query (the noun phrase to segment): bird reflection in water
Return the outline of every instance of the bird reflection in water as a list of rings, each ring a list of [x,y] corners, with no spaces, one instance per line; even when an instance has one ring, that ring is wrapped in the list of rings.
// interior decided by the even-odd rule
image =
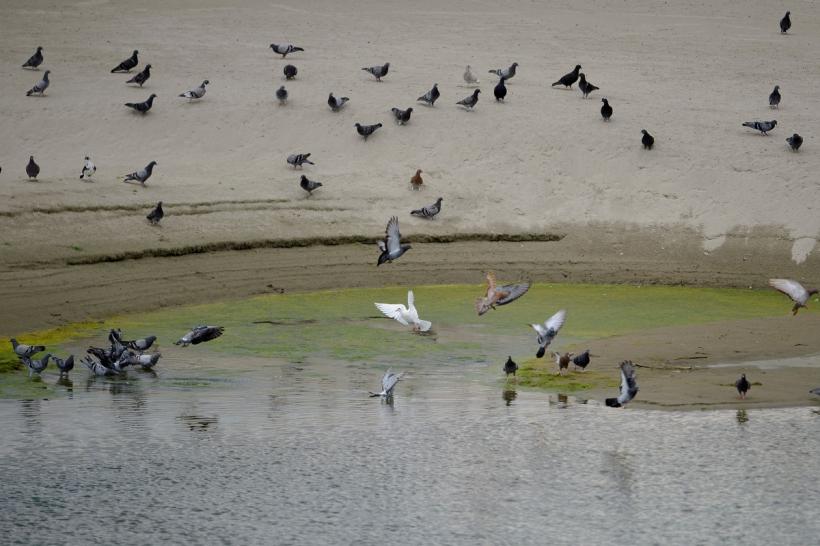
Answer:
[[[56,385],[58,385],[65,388],[70,398],[74,397],[73,396],[73,385],[74,385],[73,381],[66,376],[62,376],[57,380]]]
[[[218,417],[213,417],[183,414],[177,417],[190,431],[197,432],[201,432],[208,431],[212,425],[218,424]]]
[[[517,397],[517,392],[514,390],[504,389],[502,392],[502,398],[505,402],[507,406],[511,406],[511,404]]]
[[[749,421],[748,415],[746,410],[744,409],[739,409],[736,413],[736,419],[739,424],[743,424]]]
[[[561,393],[557,393],[554,397],[550,394],[549,401],[550,405],[555,405],[560,409],[564,409],[568,407],[569,403],[569,396]]]

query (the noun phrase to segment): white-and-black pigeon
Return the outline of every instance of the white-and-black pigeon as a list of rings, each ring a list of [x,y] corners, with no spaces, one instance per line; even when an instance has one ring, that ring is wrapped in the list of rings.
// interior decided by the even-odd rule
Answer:
[[[333,95],[333,93],[330,93],[328,99],[328,105],[332,111],[336,112],[343,108],[348,101],[349,101],[349,97],[342,97],[338,98]]]
[[[566,311],[562,309],[549,318],[544,324],[530,324],[537,334],[537,342],[539,347],[535,357],[541,358],[545,355],[546,349],[557,335],[566,320]]]
[[[620,363],[621,376],[620,393],[616,398],[608,398],[604,400],[607,407],[622,407],[634,398],[637,394],[639,389],[637,384],[635,370],[632,361],[627,360]]]
[[[386,262],[391,262],[399,258],[408,250],[412,248],[410,244],[401,244],[401,235],[399,229],[399,222],[397,216],[392,216],[387,224],[385,238],[377,242],[380,253],[377,263],[378,266]]]
[[[84,164],[81,173],[80,179],[85,179],[89,178],[96,172],[96,168],[95,164],[91,161],[89,156],[85,156],[84,160]]]

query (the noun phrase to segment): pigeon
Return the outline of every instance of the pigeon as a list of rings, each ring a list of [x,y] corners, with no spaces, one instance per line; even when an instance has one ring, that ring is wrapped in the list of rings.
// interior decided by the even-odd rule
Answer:
[[[376,303],[374,304],[379,310],[383,314],[387,317],[395,320],[405,326],[412,326],[414,331],[423,332],[429,331],[432,326],[431,322],[420,319],[414,304],[414,294],[412,290],[408,290],[408,303],[406,308],[404,304],[396,304]]]
[[[157,338],[152,335],[141,339],[126,341],[122,342],[130,349],[142,352],[149,349],[153,345]]]
[[[150,78],[150,74],[151,64],[147,64],[143,70],[135,75],[135,76],[126,82],[128,84],[135,83],[142,87],[145,82]]]
[[[587,349],[582,353],[572,358],[572,361],[576,369],[580,367],[584,371],[590,362],[590,351]]]
[[[384,239],[377,242],[380,253],[377,263],[378,266],[386,262],[391,262],[399,258],[408,250],[412,248],[411,245],[401,245],[401,235],[399,229],[399,222],[397,217],[393,215],[388,222],[386,228],[386,234]]]
[[[654,137],[650,134],[649,134],[647,130],[643,129],[641,131],[643,135],[641,141],[643,145],[644,149],[651,150],[654,144]]]
[[[803,138],[798,134],[796,133],[786,139],[786,140],[793,151],[797,152],[801,146],[803,142]]]
[[[487,72],[493,73],[500,77],[506,79],[504,80],[509,80],[515,76],[518,63],[514,62],[512,65],[505,69],[492,69]]]
[[[498,286],[495,274],[492,272],[487,272],[486,276],[487,284],[486,296],[475,299],[475,307],[479,317],[497,306],[506,305],[516,300],[525,294],[530,289],[530,283],[528,282]]]
[[[146,217],[151,225],[158,225],[164,216],[164,212],[162,206],[162,201],[159,201],[156,206]]]
[[[81,173],[80,179],[90,178],[96,171],[96,167],[94,163],[90,160],[89,156],[85,156],[84,160],[84,164]]]
[[[791,27],[790,12],[791,11],[787,11],[783,18],[780,21],[780,28],[782,34],[786,34]]]
[[[620,363],[621,377],[620,392],[618,398],[608,398],[604,400],[607,407],[622,407],[634,398],[637,394],[639,389],[636,380],[635,372],[632,361],[627,360]]]
[[[113,375],[117,373],[113,368],[105,366],[100,362],[93,360],[90,356],[86,355],[81,361],[91,372],[98,376]]]
[[[52,357],[56,365],[60,372],[60,376],[67,376],[74,367],[74,355],[70,355],[66,360],[56,357]]]
[[[154,166],[158,163],[155,161],[151,161],[146,167],[137,171],[131,173],[125,176],[124,182],[135,181],[139,182],[143,185],[145,185],[145,182],[151,177]]]
[[[24,68],[35,68],[39,67],[42,63],[44,59],[42,53],[43,47],[38,46],[35,53],[21,66]]]
[[[547,348],[558,333],[566,320],[566,311],[562,309],[556,313],[543,324],[529,324],[537,332],[537,341],[539,348],[536,354],[536,358],[543,358]]]
[[[30,179],[36,179],[40,172],[40,168],[38,164],[34,160],[33,156],[30,156],[30,159],[26,167],[26,173]]]
[[[554,352],[552,353],[558,367],[558,371],[556,375],[563,375],[564,370],[567,370],[571,361],[572,357],[572,353],[562,353]]]
[[[27,91],[26,95],[30,96],[33,94],[38,94],[43,97],[45,90],[49,87],[50,83],[49,76],[51,70],[46,70],[43,75],[42,79],[35,84],[31,89]]]
[[[103,366],[113,369],[114,364],[122,355],[122,351],[115,351],[113,345],[110,350],[97,347],[90,347],[87,349],[87,353],[97,358]]]
[[[407,108],[405,111],[395,107],[391,109],[391,110],[395,117],[396,121],[399,125],[405,125],[410,119],[413,109],[412,107]]]
[[[201,99],[205,95],[206,91],[206,87],[210,82],[206,79],[197,87],[185,92],[180,94],[179,97],[181,97],[189,99],[189,102],[196,99]]]
[[[789,279],[770,279],[768,283],[771,287],[790,297],[794,304],[791,314],[796,315],[801,307],[806,309],[806,305],[811,296],[818,294],[818,289],[805,289],[799,282]]]
[[[777,120],[773,120],[769,121],[762,121],[744,122],[742,125],[746,127],[752,128],[758,131],[762,134],[767,135],[769,130],[770,131],[775,128],[777,124]]]
[[[419,190],[423,184],[423,180],[421,176],[422,170],[418,168],[415,174],[410,180],[411,187],[415,190]]]
[[[373,134],[376,130],[382,127],[381,123],[370,125],[361,125],[360,123],[356,123],[355,126],[359,135],[363,136],[365,141],[366,141],[369,136]]]
[[[473,94],[457,102],[456,104],[465,107],[465,109],[472,110],[478,101],[478,96],[480,92],[480,89],[475,89]]]
[[[604,120],[605,121],[609,121],[613,113],[613,109],[609,104],[608,99],[604,98],[602,100],[603,105],[601,108],[601,114]]]
[[[123,354],[123,361],[121,361],[121,365],[123,364],[135,366],[139,365],[143,370],[151,370],[157,363],[161,357],[161,353],[145,354],[136,354],[130,351]]]
[[[35,373],[39,375],[39,374],[46,369],[48,362],[49,358],[51,357],[51,353],[46,353],[41,359],[37,360],[30,359],[29,357],[21,357],[21,361],[24,363],[29,370],[29,378]]]
[[[308,159],[312,153],[308,153],[306,154],[293,154],[287,157],[287,163],[293,165],[294,168],[299,167],[301,168],[304,163],[314,165],[316,164]]]
[[[776,85],[773,90],[769,96],[769,102],[770,108],[778,108],[781,100],[781,95],[779,91],[779,85]]]
[[[596,86],[587,81],[584,73],[579,73],[580,80],[577,85],[582,93],[583,98],[588,98],[589,94],[600,88]]]
[[[279,100],[280,104],[284,104],[287,101],[288,97],[288,92],[283,84],[276,92],[276,98]]]
[[[344,97],[338,98],[334,97],[333,93],[330,93],[328,99],[328,104],[332,111],[337,112],[344,107],[347,102],[349,101],[349,97]]]
[[[434,83],[433,87],[427,92],[423,96],[418,97],[417,102],[424,102],[433,107],[436,101],[440,97],[440,93],[437,87],[437,83]]]
[[[740,399],[746,399],[746,394],[751,388],[751,384],[746,377],[745,373],[735,382],[735,386],[739,394]]]
[[[579,78],[581,68],[581,65],[576,65],[574,69],[569,73],[564,75],[557,81],[552,84],[551,86],[562,85],[566,88],[571,88],[572,86]]]
[[[187,333],[174,343],[176,345],[180,345],[184,347],[192,344],[195,345],[215,339],[221,336],[224,331],[224,327],[218,326],[210,326],[200,325],[194,327]]]
[[[298,70],[294,65],[288,64],[283,68],[283,72],[286,80],[291,80],[297,76]]]
[[[816,388],[811,390],[810,389],[809,393],[812,394],[819,396],[820,396],[820,388]]]
[[[46,347],[41,345],[32,345],[22,344],[18,342],[16,338],[11,338],[10,341],[12,345],[14,353],[19,357],[30,357],[39,352],[45,351]]]
[[[479,81],[473,74],[471,70],[471,66],[467,65],[464,72],[463,77],[464,81],[469,85],[473,85],[479,83]]]
[[[381,81],[381,78],[387,75],[389,70],[390,65],[389,61],[383,65],[380,66],[364,67],[360,70],[366,71],[373,75],[377,81]]]
[[[300,47],[295,46],[291,44],[270,44],[270,48],[276,53],[282,55],[282,58],[284,58],[289,54],[295,52],[304,51],[304,49]]]
[[[323,185],[321,182],[313,181],[309,179],[304,175],[302,175],[300,181],[300,187],[304,190],[308,192],[308,196],[312,196],[312,192],[314,191]]]
[[[442,198],[440,196],[436,201],[436,202],[430,205],[423,207],[419,209],[412,210],[410,214],[414,216],[425,218],[433,218],[440,213],[441,209]]]
[[[138,65],[138,50],[134,50],[129,58],[121,62],[118,66],[111,70],[111,73],[122,72],[129,72]]]
[[[506,78],[501,77],[498,83],[494,89],[494,94],[496,101],[503,101],[505,98],[507,93],[507,89],[505,85]]]
[[[512,375],[515,376],[518,369],[518,365],[511,358],[509,355],[508,358],[504,365],[503,369],[506,376]]]
[[[387,370],[383,376],[382,381],[382,391],[378,393],[369,392],[370,397],[380,397],[384,399],[388,399],[392,397],[394,389],[399,380],[403,377],[404,373],[398,374],[394,374],[391,370]]]
[[[153,102],[157,95],[152,93],[146,101],[138,103],[125,103],[125,106],[131,108],[136,112],[140,113],[144,115],[152,108]]]

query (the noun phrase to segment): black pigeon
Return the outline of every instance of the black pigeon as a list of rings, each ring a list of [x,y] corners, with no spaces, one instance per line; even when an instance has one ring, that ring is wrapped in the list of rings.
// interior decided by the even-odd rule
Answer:
[[[30,156],[30,159],[26,167],[26,173],[30,179],[36,179],[40,172],[40,168],[38,164],[34,160],[33,156]]]
[[[803,138],[798,134],[796,133],[786,139],[786,140],[793,151],[797,152],[801,146],[803,142]]]
[[[582,353],[572,358],[572,362],[576,368],[580,367],[580,368],[585,370],[588,365],[589,365],[590,361],[590,351],[587,349]]]
[[[785,34],[790,29],[791,25],[790,15],[790,11],[787,11],[783,18],[780,21],[780,25],[781,33]]]
[[[466,108],[464,109],[472,110],[478,101],[478,96],[480,92],[480,89],[475,89],[473,94],[461,100],[455,104],[463,106]]]
[[[511,356],[508,356],[508,360],[505,362],[503,370],[508,377],[511,373],[514,377],[518,369],[518,365],[511,358]]]
[[[642,129],[641,131],[643,135],[641,141],[643,145],[644,149],[651,150],[654,144],[654,137],[647,132],[649,131]]]
[[[283,68],[283,72],[286,79],[286,80],[290,80],[296,77],[298,71],[296,67],[293,65],[288,64]]]
[[[764,121],[744,122],[742,125],[746,127],[752,128],[761,132],[761,134],[766,135],[768,134],[768,132],[775,128],[777,124],[777,120],[773,120],[769,121]]]
[[[158,96],[155,94],[151,94],[146,101],[138,103],[125,103],[125,106],[131,108],[135,111],[139,113],[144,114],[148,112],[152,107],[154,98]]]
[[[321,182],[313,181],[309,179],[304,175],[302,175],[300,181],[300,186],[303,190],[307,191],[309,196],[311,196],[313,191],[314,191],[323,185]]]
[[[207,326],[201,325],[195,327],[173,344],[178,345],[185,347],[191,344],[195,345],[215,339],[221,336],[224,331],[224,327],[218,326]]]
[[[622,407],[634,398],[637,394],[639,390],[636,379],[635,372],[632,361],[625,361],[620,364],[621,372],[620,392],[618,398],[608,398],[604,400],[607,407]]]
[[[433,87],[426,93],[418,98],[417,101],[424,102],[430,105],[430,106],[434,106],[435,101],[440,97],[440,93],[437,87],[437,83],[434,83]]]
[[[142,87],[145,82],[150,78],[150,73],[151,65],[147,64],[143,70],[135,75],[135,76],[126,82],[128,84],[135,83]]]
[[[496,101],[503,101],[505,98],[507,93],[507,89],[505,85],[506,78],[501,77],[494,89],[494,94]]]
[[[601,114],[604,120],[605,121],[609,121],[613,113],[613,109],[609,104],[607,99],[603,97],[602,101],[603,105],[601,108]]]
[[[580,73],[579,76],[580,80],[578,84],[579,88],[583,95],[583,98],[588,98],[589,94],[596,90],[600,88],[592,84],[587,81],[584,73]]]
[[[773,90],[769,97],[769,104],[771,108],[778,108],[779,104],[781,100],[781,95],[779,91],[779,85],[776,85]]]
[[[735,386],[738,392],[741,399],[746,399],[746,394],[751,388],[751,384],[743,373],[740,378],[735,382]]]
[[[581,65],[576,65],[572,72],[568,73],[563,76],[557,81],[552,84],[552,86],[561,85],[565,86],[566,88],[570,88],[579,78],[579,74],[581,69]]]
[[[330,93],[328,99],[328,106],[335,112],[339,111],[349,100],[348,96],[339,98],[334,97],[333,93]]]
[[[44,59],[42,53],[43,47],[38,46],[35,53],[21,66],[24,68],[30,67],[31,68],[35,68],[39,67],[42,63]]]
[[[74,355],[70,355],[67,359],[64,360],[60,358],[52,356],[52,359],[55,363],[57,367],[60,371],[60,376],[67,376],[74,366]]]
[[[287,163],[293,165],[294,168],[299,167],[301,168],[304,163],[314,165],[316,164],[309,160],[311,153],[305,154],[293,154],[287,157]]]
[[[280,104],[283,104],[287,101],[288,97],[288,92],[285,87],[286,86],[281,86],[276,92],[276,98],[279,100]]]
[[[391,110],[395,117],[397,123],[401,125],[405,125],[410,119],[413,109],[412,107],[407,108],[405,111],[395,107],[391,109]]]
[[[127,59],[121,62],[118,66],[111,70],[111,73],[122,72],[129,72],[138,65],[138,50],[134,50],[131,56]]]
[[[364,67],[360,70],[366,71],[372,74],[377,80],[377,81],[381,81],[381,78],[387,75],[389,70],[390,65],[389,61],[383,65],[380,66]]]
[[[304,49],[300,47],[294,46],[291,44],[270,44],[270,47],[274,52],[282,55],[282,58],[284,58],[290,53],[301,51],[304,51]]]
[[[363,136],[365,141],[366,141],[369,136],[373,134],[376,130],[382,127],[381,123],[370,125],[361,125],[360,123],[356,123],[355,126],[359,135]]]
[[[158,225],[164,216],[164,212],[162,206],[162,200],[156,206],[146,217],[151,225]]]

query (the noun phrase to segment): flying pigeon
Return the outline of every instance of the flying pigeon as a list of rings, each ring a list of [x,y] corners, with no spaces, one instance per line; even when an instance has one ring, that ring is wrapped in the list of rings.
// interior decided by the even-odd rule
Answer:
[[[26,173],[30,179],[36,179],[40,172],[40,168],[38,164],[34,160],[33,156],[30,156],[30,159],[26,167]]]
[[[501,77],[498,83],[494,89],[494,94],[496,101],[501,101],[505,99],[507,93],[507,89],[505,83],[506,78]]]
[[[381,123],[370,125],[361,125],[360,123],[356,123],[355,126],[359,135],[363,136],[365,141],[367,140],[369,136],[373,134],[376,130],[382,127]]]
[[[185,347],[191,344],[195,345],[215,339],[221,336],[224,331],[224,327],[218,326],[207,326],[201,325],[193,328],[173,344]]]
[[[786,139],[786,140],[793,151],[797,152],[801,146],[803,142],[803,138],[798,134],[796,133]]]
[[[139,182],[143,185],[145,185],[145,182],[151,177],[154,166],[158,163],[155,161],[151,161],[146,167],[137,171],[131,173],[125,176],[124,182],[135,181]]]
[[[314,191],[323,185],[321,182],[313,181],[309,179],[304,175],[302,175],[300,181],[300,187],[304,190],[308,192],[308,196],[312,196],[312,192]]]
[[[442,197],[439,197],[434,204],[429,205],[423,207],[419,209],[412,210],[410,214],[414,216],[433,219],[441,210]]]
[[[590,351],[587,349],[582,353],[572,358],[572,361],[576,369],[580,367],[584,371],[590,362]]]
[[[137,339],[138,340],[122,341],[126,346],[131,349],[142,352],[147,350],[153,345],[157,338],[152,335],[145,338]]]
[[[287,101],[288,97],[288,92],[283,84],[276,92],[276,98],[279,100],[280,104],[284,104]]]
[[[515,62],[506,69],[492,69],[487,72],[493,73],[500,77],[508,80],[515,76],[518,64],[519,63]]]
[[[566,317],[566,311],[562,309],[556,313],[543,324],[529,324],[537,332],[537,341],[539,348],[536,354],[536,358],[542,358],[546,351],[546,349],[559,332],[565,321]]]
[[[90,160],[89,156],[85,156],[84,160],[84,164],[81,173],[80,179],[89,178],[96,172],[96,167],[94,163]]]
[[[641,141],[643,145],[644,149],[651,150],[654,144],[654,137],[650,134],[649,134],[647,130],[643,129],[641,131],[643,135]]]
[[[556,375],[563,375],[564,370],[567,370],[571,361],[572,357],[572,353],[562,353],[554,352],[552,353],[558,367],[558,371]]]
[[[60,376],[67,376],[74,367],[74,355],[70,355],[66,360],[56,357],[52,357],[56,365],[60,372]]]
[[[286,80],[291,80],[296,77],[298,71],[295,65],[288,64],[283,68],[283,72]]]
[[[418,168],[415,174],[410,180],[411,187],[415,190],[419,190],[423,184],[423,180],[421,176],[422,170]]]
[[[562,85],[566,88],[571,88],[572,86],[579,78],[581,68],[581,65],[576,65],[574,69],[569,73],[564,75],[557,81],[552,84],[551,86]]]
[[[152,93],[146,101],[138,103],[125,103],[124,105],[132,109],[136,112],[140,113],[144,115],[146,113],[152,108],[153,102],[157,95]]]
[[[94,360],[89,356],[87,355],[81,359],[81,362],[93,373],[98,376],[113,375],[117,373],[113,368],[105,366],[100,362]]]
[[[770,108],[778,108],[781,100],[781,95],[779,91],[779,85],[776,85],[773,90],[769,96],[769,102]]]
[[[777,124],[777,120],[773,120],[769,121],[762,121],[744,122],[742,125],[746,127],[752,128],[761,132],[761,134],[766,135],[768,134],[768,132],[775,128]]]
[[[410,119],[413,109],[412,107],[407,108],[405,111],[395,107],[391,109],[391,110],[395,117],[396,121],[399,125],[405,125]]]
[[[735,382],[735,386],[739,394],[740,399],[746,399],[746,394],[751,388],[751,384],[746,377],[745,373]]]
[[[780,25],[781,33],[786,34],[791,27],[790,12],[791,11],[787,11],[783,18],[780,21]]]
[[[466,108],[464,109],[472,110],[478,101],[478,96],[480,92],[480,89],[475,89],[472,95],[468,96],[455,104],[463,106]]]
[[[308,159],[312,153],[308,153],[306,154],[293,154],[287,157],[287,163],[293,165],[294,168],[299,167],[301,168],[304,163],[314,165],[316,164]]]
[[[431,322],[420,319],[416,308],[414,304],[414,294],[412,290],[408,290],[408,304],[406,308],[404,304],[396,304],[376,303],[374,304],[382,314],[397,321],[404,326],[412,326],[414,331],[425,332],[429,331],[432,325]]]
[[[464,72],[463,77],[464,81],[469,85],[473,85],[479,83],[479,81],[473,74],[471,70],[471,66],[467,65]]]
[[[51,70],[46,70],[43,75],[42,79],[35,84],[25,95],[30,96],[33,94],[38,94],[43,97],[45,90],[49,87],[50,83],[49,76]]]
[[[304,51],[304,49],[300,47],[295,46],[291,44],[270,44],[270,48],[276,53],[282,55],[282,58],[284,58],[289,54],[295,52]]]
[[[607,407],[622,407],[634,398],[637,394],[639,389],[636,380],[635,372],[632,361],[627,360],[620,363],[621,375],[620,393],[617,398],[608,398],[604,400]]]
[[[475,306],[477,312],[480,317],[491,309],[495,309],[498,306],[509,304],[524,295],[530,289],[530,283],[528,282],[498,286],[495,274],[491,272],[486,273],[487,287],[485,296],[476,299]]]
[[[48,362],[49,358],[51,357],[51,353],[46,353],[41,359],[37,360],[31,359],[28,357],[20,357],[21,360],[26,366],[29,370],[29,378],[35,373],[39,375],[39,374],[46,369]]]
[[[111,73],[122,72],[129,72],[138,65],[138,50],[134,50],[129,58],[121,62],[118,66],[111,70]]]
[[[197,87],[185,92],[180,94],[179,97],[187,98],[190,101],[197,99],[201,99],[205,95],[206,91],[206,87],[210,82],[206,79]]]
[[[587,81],[584,73],[579,73],[580,80],[578,84],[580,91],[582,92],[583,98],[588,98],[589,94],[600,88],[596,86]]]
[[[150,78],[150,74],[151,64],[147,64],[144,69],[126,82],[128,84],[135,83],[142,87],[145,82]]]
[[[418,98],[417,101],[426,103],[431,106],[434,106],[435,101],[440,97],[440,93],[437,87],[437,83],[434,83],[433,87],[427,92],[423,95]]]
[[[515,376],[518,369],[518,365],[511,358],[509,355],[508,358],[504,365],[503,369],[506,376],[512,375]]]
[[[46,347],[41,345],[32,345],[22,344],[18,342],[16,338],[11,338],[10,341],[12,345],[14,353],[19,357],[30,357],[39,352],[45,351]]]
[[[790,297],[794,304],[791,314],[796,315],[801,307],[806,308],[806,305],[811,296],[818,294],[818,289],[805,289],[799,282],[789,279],[770,279],[768,284],[773,288]]]
[[[338,98],[334,97],[333,93],[330,93],[328,99],[328,104],[332,111],[337,112],[349,101],[349,97],[344,97]]]
[[[156,206],[146,217],[151,225],[158,225],[164,216],[164,212],[162,206],[162,201],[159,201]],[[144,350],[143,348],[139,350]]]
[[[397,217],[393,215],[387,223],[385,239],[377,242],[380,253],[377,263],[378,266],[386,262],[391,262],[399,258],[408,250],[412,248],[411,245],[401,245],[401,235],[399,229],[399,222]]]
[[[21,66],[24,68],[35,68],[39,67],[42,63],[44,59],[42,54],[43,48],[38,46],[35,53]]]
[[[364,67],[360,70],[366,71],[370,73],[375,77],[377,81],[381,81],[381,78],[387,75],[389,70],[390,63],[388,62],[380,66]]]
[[[604,98],[602,100],[603,105],[601,108],[601,114],[604,120],[605,121],[609,121],[613,113],[613,109],[609,104],[608,99]]]
[[[392,397],[394,389],[399,380],[403,377],[404,373],[398,374],[394,374],[391,370],[387,370],[383,376],[382,381],[382,391],[378,393],[369,392],[370,397],[380,397],[384,399],[387,399]]]

